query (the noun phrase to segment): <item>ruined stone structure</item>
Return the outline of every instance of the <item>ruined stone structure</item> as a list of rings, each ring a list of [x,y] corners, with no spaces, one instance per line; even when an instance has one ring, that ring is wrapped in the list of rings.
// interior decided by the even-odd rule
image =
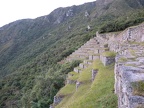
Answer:
[[[116,45],[120,47],[115,47],[119,49],[110,48],[118,51],[117,57],[116,55],[115,72],[115,93],[117,94],[118,98],[118,108],[144,108],[144,97],[141,93],[141,89],[140,91],[139,89],[141,85],[137,85],[136,88],[133,84],[140,82],[142,82],[143,84],[144,78],[144,45],[143,47],[142,43],[134,43],[137,42],[143,42],[144,30],[144,22],[143,24],[133,27],[128,28],[117,36],[116,39],[115,44],[118,39],[117,38],[117,37],[121,37],[121,43]]]
[[[109,57],[102,55],[100,55],[100,59],[104,65],[105,66],[109,65],[115,62],[115,57]]]
[[[79,67],[74,68],[74,72],[79,73],[84,69],[88,67],[88,65],[92,64],[92,61],[96,59],[100,59],[104,65],[105,66],[109,65],[115,62],[115,67],[114,71],[115,75],[115,86],[114,84],[115,90],[116,95],[117,93],[118,99],[118,108],[144,108],[144,91],[139,90],[139,88],[142,88],[137,84],[141,83],[144,84],[144,44],[141,42],[144,42],[144,23],[141,24],[137,26],[131,27],[130,27],[125,30],[121,32],[113,33],[100,34],[97,32],[95,38],[91,39],[77,50],[65,59],[66,63],[68,60],[69,62],[75,60],[83,60],[83,63],[79,64]],[[81,82],[67,80],[67,84],[76,84],[76,90],[78,89],[81,84]],[[109,51],[109,50],[114,52],[116,53],[116,57],[112,56],[113,57],[103,55],[103,53]],[[56,95],[54,98],[54,104],[58,104],[62,99],[62,98]],[[96,73],[97,75],[98,70],[92,70],[92,82],[96,77]],[[52,106],[51,104],[50,108],[54,108],[53,104]],[[107,48],[104,47],[107,46]]]

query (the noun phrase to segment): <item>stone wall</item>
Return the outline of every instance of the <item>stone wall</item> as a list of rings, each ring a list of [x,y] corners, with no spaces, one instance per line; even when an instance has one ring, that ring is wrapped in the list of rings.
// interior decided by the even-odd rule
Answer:
[[[137,42],[144,42],[144,23],[141,24],[137,26],[131,27],[130,27],[120,33],[109,33],[105,36],[103,37],[112,37],[110,38],[109,38],[108,43],[110,50],[113,51],[118,52],[122,50],[120,49],[124,42],[131,42],[129,41],[134,42],[134,41]],[[105,34],[98,34],[99,36],[103,36]]]
[[[141,24],[137,26],[131,27],[130,27],[121,32],[100,34],[97,32],[95,38],[91,39],[80,48],[67,58],[69,61],[82,58],[85,59],[84,63],[79,65],[79,67],[74,68],[74,71],[78,73],[82,71],[80,70],[87,67],[88,66],[84,64],[91,64],[91,61],[97,59],[101,58],[100,59],[104,65],[105,66],[109,65],[115,62],[116,60],[114,74],[115,72],[115,86],[114,84],[115,90],[116,95],[117,93],[118,99],[118,108],[144,108],[144,96],[134,94],[134,88],[132,84],[133,83],[139,81],[144,81],[144,46],[141,46],[133,44],[133,45],[128,43],[131,42],[143,42],[144,40],[144,23]],[[105,50],[104,49],[104,44],[108,44],[108,48],[112,51],[117,52],[117,54],[116,58],[114,57],[109,57],[105,56],[102,54]],[[68,80],[67,81],[68,84],[76,84],[76,91],[82,83],[74,81]],[[54,98],[54,104],[55,104],[59,103],[62,99],[62,97],[56,96]],[[98,70],[92,70],[92,81],[94,80]],[[120,62],[120,58],[121,59],[124,58],[129,59],[129,61]],[[136,55],[137,56],[133,56],[130,52],[129,49],[132,49]],[[133,60],[137,60],[138,61],[133,61]],[[90,60],[86,60],[86,59],[88,59]]]
[[[118,98],[118,108],[140,108],[137,106],[144,106],[144,98],[143,96],[135,95],[134,92],[134,88],[132,84],[132,83],[140,81],[143,81],[144,79],[144,69],[138,68],[139,67],[128,66],[124,65],[128,63],[129,64],[130,62],[128,62],[121,63],[120,64],[119,59],[122,58],[117,56],[116,58],[115,71],[115,93],[117,94]],[[135,64],[141,65],[135,62],[132,62],[130,63],[137,65]],[[144,107],[139,107],[142,108]]]
[[[64,97],[65,96],[54,96],[53,105],[53,106],[51,104],[51,107],[54,107],[55,106],[61,102]]]
[[[127,29],[122,32],[117,36],[121,42],[127,41],[131,41],[140,42],[144,41],[144,23],[141,24],[137,26],[127,28]]]
[[[89,58],[89,60],[94,60],[99,59],[99,55],[90,55]]]
[[[100,54],[100,59],[104,66],[110,65],[111,64],[115,62],[115,57],[108,57],[101,55]]]
[[[92,80],[93,82],[95,78],[97,73],[98,73],[98,69],[92,69]]]

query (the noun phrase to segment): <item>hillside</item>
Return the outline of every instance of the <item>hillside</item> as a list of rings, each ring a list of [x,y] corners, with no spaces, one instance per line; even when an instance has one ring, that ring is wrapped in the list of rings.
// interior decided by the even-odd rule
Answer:
[[[75,67],[73,71],[68,73],[66,80],[65,86],[59,90],[59,92],[54,96],[54,100],[50,107],[51,108],[143,108],[144,106],[144,53],[144,34],[143,36],[144,30],[144,23],[137,26],[130,27],[120,32],[114,32],[102,34],[97,33],[95,37],[91,39],[68,57],[66,60],[79,59],[82,57],[84,58],[83,63],[80,63],[78,67]],[[84,54],[83,51],[87,51]],[[92,52],[91,54],[88,52]],[[76,57],[79,56],[79,58]]]
[[[77,61],[68,63],[60,64],[56,64],[68,56],[77,49],[85,43],[91,38],[95,36],[95,32],[98,31],[102,33],[105,32],[118,31],[123,30],[129,26],[136,25],[144,21],[144,0],[98,0],[90,3],[86,3],[82,5],[56,9],[48,15],[46,16],[39,17],[35,19],[25,19],[16,21],[4,26],[0,28],[0,92],[0,107],[5,108],[12,106],[14,107],[18,106],[22,106],[28,108],[32,107],[35,108],[37,107],[40,108],[48,107],[52,103],[53,97],[57,92],[64,84],[65,78],[67,73],[73,70],[81,61]]]
[[[59,91],[56,96],[64,96],[64,99],[55,107],[58,108],[96,108],[117,108],[117,98],[115,94],[113,93],[114,77],[114,69],[113,65],[105,67],[103,65],[99,60],[95,60],[92,65],[90,65],[87,69],[81,70],[83,71],[79,73],[77,81],[80,81],[81,84],[79,86],[76,91],[76,85],[75,87],[74,83],[70,84],[68,84]],[[96,77],[92,83],[91,80],[91,70],[93,69],[98,69],[98,74],[97,72]],[[69,77],[74,77],[69,80],[72,80],[76,75],[70,76],[71,73],[69,73]]]

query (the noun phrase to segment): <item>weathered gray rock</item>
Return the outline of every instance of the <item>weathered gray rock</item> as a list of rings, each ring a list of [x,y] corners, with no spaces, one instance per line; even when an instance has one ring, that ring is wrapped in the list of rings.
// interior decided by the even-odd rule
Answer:
[[[100,54],[100,59],[104,65],[105,66],[109,65],[115,62],[115,57],[108,57],[101,55]]]
[[[89,60],[94,60],[99,59],[99,55],[90,55],[89,58]]]
[[[60,103],[62,101],[63,97],[64,96],[54,96],[54,102],[52,102],[56,105]]]
[[[76,82],[76,92],[81,84],[80,82]]]
[[[126,66],[116,63],[115,66],[115,93],[117,94],[118,98],[118,108],[137,108],[139,105],[144,104],[144,97],[140,96],[133,95],[133,91],[134,89],[132,85],[132,82],[136,82],[139,81],[144,80],[144,70],[142,69],[130,66]]]
[[[85,17],[88,17],[89,15],[88,11],[85,11]]]
[[[78,68],[74,68],[74,72],[79,73],[82,71]]]
[[[93,82],[95,78],[97,73],[98,73],[98,69],[92,69],[92,80]]]
[[[78,81],[74,80],[67,79],[67,84],[74,84]]]
[[[54,108],[53,104],[51,105],[50,106],[49,108]]]

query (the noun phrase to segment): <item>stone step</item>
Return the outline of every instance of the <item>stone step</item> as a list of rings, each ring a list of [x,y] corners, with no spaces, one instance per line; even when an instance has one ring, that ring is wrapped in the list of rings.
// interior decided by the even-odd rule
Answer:
[[[90,51],[92,50],[85,51],[87,50],[83,51],[79,50],[81,51],[78,51],[71,54],[82,53],[94,53],[94,50]]]
[[[96,49],[97,48],[84,48],[81,50],[90,51],[88,50],[92,51]]]
[[[76,82],[78,81],[74,80],[67,79],[66,82],[68,84],[76,84]]]
[[[89,58],[89,60],[93,60],[100,59],[100,56],[98,55],[90,55]]]
[[[74,58],[70,57],[65,59],[70,62],[76,60],[84,60],[78,57],[74,57],[76,58],[72,57]]]
[[[80,63],[79,66],[80,68],[84,69],[88,67],[88,64]]]
[[[92,46],[89,45],[87,46],[81,46],[80,48],[84,49],[91,48],[96,48],[100,46],[96,45],[90,45]]]
[[[93,61],[91,60],[83,60],[85,61],[82,63],[87,64],[89,65],[92,64]]]
[[[80,55],[74,54],[69,57],[71,58],[85,58],[89,56],[84,55]]]
[[[83,45],[81,46],[85,46],[94,45],[98,45],[98,42],[88,42]]]
[[[83,70],[82,69],[78,67],[75,67],[74,70],[74,72],[79,73]]]
[[[80,53],[73,53],[73,55],[83,55],[88,56],[88,53],[78,52]]]

